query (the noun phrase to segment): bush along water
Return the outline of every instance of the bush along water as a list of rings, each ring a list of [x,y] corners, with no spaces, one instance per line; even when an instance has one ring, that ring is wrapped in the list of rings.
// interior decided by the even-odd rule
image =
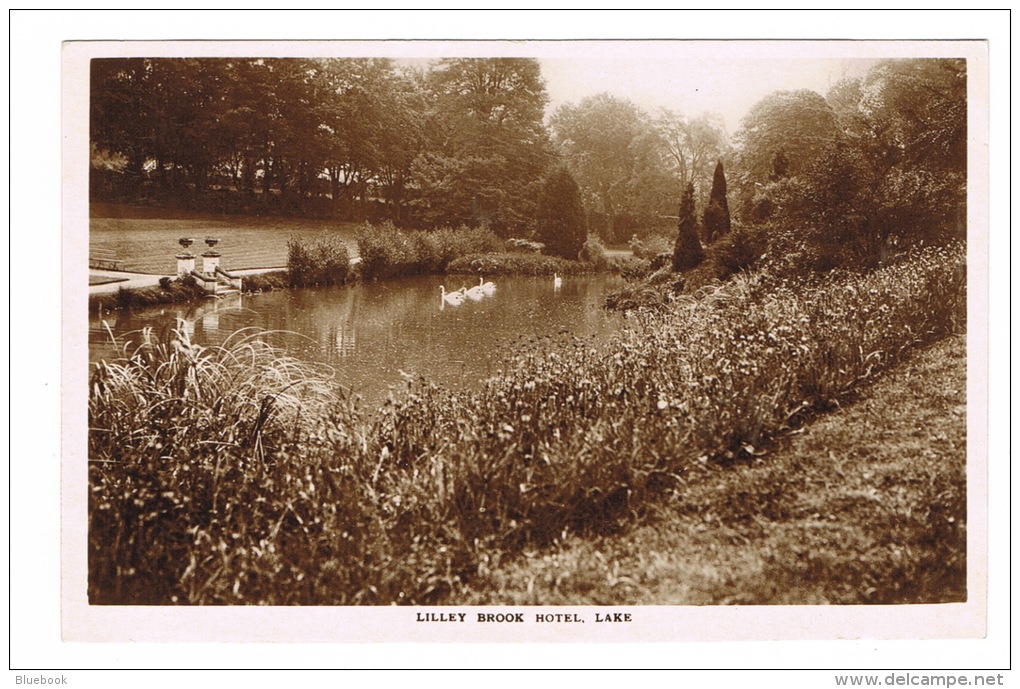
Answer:
[[[293,237],[288,243],[288,270],[290,287],[325,286],[346,283],[351,276],[351,261],[346,243],[339,236],[323,234],[311,242],[304,242]]]
[[[158,342],[143,338],[121,361],[99,364],[93,371],[90,392],[89,592],[92,603],[417,604],[449,601],[478,572],[525,545],[547,543],[567,530],[591,533],[615,527],[663,490],[678,494],[710,464],[753,454],[806,415],[837,403],[876,372],[898,361],[910,350],[966,326],[965,250],[927,249],[870,274],[834,273],[805,285],[754,272],[738,275],[725,285],[678,297],[664,309],[634,312],[625,331],[610,341],[547,338],[516,354],[476,392],[454,393],[417,379],[370,416],[331,389],[328,372],[310,370],[266,349],[251,336],[214,351],[194,347],[180,332]]]
[[[375,279],[430,274],[445,273],[449,264],[456,259],[467,255],[500,252],[504,244],[489,228],[463,228],[455,229],[445,228],[433,231],[407,231],[399,229],[389,223],[379,226],[366,224],[359,229],[357,240],[363,278]]]

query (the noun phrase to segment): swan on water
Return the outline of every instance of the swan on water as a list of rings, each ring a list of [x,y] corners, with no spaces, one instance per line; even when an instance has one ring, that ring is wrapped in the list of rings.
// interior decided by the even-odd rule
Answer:
[[[496,287],[494,283],[490,281],[488,282],[484,282],[484,278],[480,277],[479,286],[484,294],[488,296],[492,296],[496,292]]]
[[[441,293],[441,303],[448,303],[451,305],[459,305],[464,301],[465,293],[463,289],[447,293],[444,286],[440,285]]]

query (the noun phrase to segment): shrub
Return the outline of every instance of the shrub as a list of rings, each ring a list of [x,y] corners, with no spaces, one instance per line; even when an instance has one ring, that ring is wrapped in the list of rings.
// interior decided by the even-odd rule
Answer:
[[[589,236],[578,253],[578,259],[582,262],[588,264],[596,270],[605,270],[609,268],[610,262],[606,249],[599,238],[595,236]]]
[[[490,230],[482,227],[474,228],[462,227],[458,229],[444,228],[432,231],[404,231],[388,223],[378,226],[366,224],[359,230],[357,239],[360,255],[362,259],[361,268],[363,277],[375,279],[402,276],[444,273],[451,261],[466,255],[501,251],[504,243]]]
[[[244,292],[250,293],[274,291],[287,288],[290,283],[289,275],[287,271],[272,271],[272,272],[252,274],[244,276],[242,284]]]
[[[611,263],[613,270],[620,274],[623,278],[629,281],[644,279],[652,272],[651,261],[641,258],[622,256],[616,256],[611,259]]]
[[[461,257],[451,262],[447,268],[447,274],[463,274],[493,276],[518,275],[529,276],[552,275],[556,273],[563,275],[577,274],[589,271],[590,266],[558,257],[536,254],[514,253],[502,254],[475,254]]]
[[[90,295],[88,302],[90,314],[121,309],[137,308],[194,301],[205,298],[208,294],[189,276],[182,278],[162,278],[158,286],[135,289],[120,289],[114,292]]]
[[[760,233],[748,228],[738,228],[715,242],[708,250],[708,258],[718,266],[720,275],[724,277],[752,267],[766,251],[765,243]]]
[[[651,260],[660,255],[665,254],[671,254],[675,242],[662,235],[655,234],[647,236],[645,239],[640,239],[635,235],[628,241],[628,245],[633,252],[635,257],[643,259]]]
[[[511,251],[518,251],[528,253],[541,253],[545,246],[543,243],[519,238],[511,238],[506,241],[506,248]]]
[[[340,236],[323,234],[309,243],[296,238],[290,239],[288,243],[288,273],[291,286],[299,287],[344,284],[350,276],[351,265],[348,247]]]

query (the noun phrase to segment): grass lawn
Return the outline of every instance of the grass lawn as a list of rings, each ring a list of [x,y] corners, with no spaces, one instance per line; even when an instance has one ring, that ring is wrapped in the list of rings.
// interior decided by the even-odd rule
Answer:
[[[619,533],[591,540],[567,535],[556,548],[533,551],[495,567],[470,583],[473,593],[450,604],[632,605],[937,603],[966,601],[966,337],[958,334],[920,352],[861,392],[856,400],[782,440],[777,448],[747,464],[725,467],[709,463],[677,487],[670,498],[650,508],[637,524]]]
[[[172,217],[160,216],[153,209],[113,204],[93,204],[90,210],[90,247],[114,250],[125,271],[172,275],[176,270],[175,256],[180,250],[178,238],[189,237],[197,240],[190,250],[198,255],[206,248],[203,240],[210,235],[221,240],[216,249],[222,254],[221,265],[228,270],[286,266],[288,252],[287,243],[290,238],[311,239],[323,232],[338,233],[348,245],[353,255],[357,252],[355,233],[359,224],[329,220],[249,217],[245,216],[204,216],[192,214],[176,214]]]
[[[100,275],[89,275],[89,286],[107,284],[126,281],[124,278],[108,277]]]

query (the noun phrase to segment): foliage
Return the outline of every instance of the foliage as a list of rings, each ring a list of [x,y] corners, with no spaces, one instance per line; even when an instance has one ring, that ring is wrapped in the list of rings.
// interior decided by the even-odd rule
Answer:
[[[528,253],[540,253],[546,247],[543,243],[521,238],[511,238],[506,241],[506,248],[510,251],[518,251]]]
[[[579,187],[570,172],[564,167],[559,167],[550,173],[543,182],[538,202],[537,216],[539,237],[544,244],[546,253],[575,261],[587,238],[587,230]]]
[[[565,534],[536,557],[513,558],[478,573],[457,605],[756,605],[834,605],[960,602],[967,600],[966,335],[954,335],[924,349],[871,384],[864,384],[851,402],[813,420],[771,447],[756,448],[754,455],[723,467],[711,463],[679,476],[663,498],[642,509],[636,524],[602,538]]]
[[[337,235],[323,234],[310,243],[297,238],[291,238],[288,242],[288,273],[290,285],[296,287],[319,286],[345,284],[351,276],[351,262],[346,242]]]
[[[736,137],[740,145],[736,188],[740,215],[747,224],[767,225],[779,235],[797,234],[810,260],[800,266],[805,270],[850,266],[867,268],[880,265],[909,246],[939,244],[966,238],[966,63],[953,58],[879,61],[863,78],[846,80],[832,88],[826,100],[811,92],[777,93],[762,101],[749,113]]]
[[[161,279],[159,286],[134,289],[119,289],[115,292],[100,293],[90,295],[88,302],[89,313],[99,313],[122,309],[138,308],[196,301],[207,297],[205,290],[196,284],[195,280],[189,276],[184,278],[166,278],[166,283]]]
[[[465,274],[489,276],[519,275],[524,276],[569,275],[592,271],[592,266],[575,261],[570,261],[559,257],[530,253],[514,252],[505,253],[471,254],[459,257],[449,263],[446,270],[447,274]]]
[[[675,239],[671,239],[661,235],[652,235],[644,239],[640,239],[636,235],[627,242],[635,257],[650,260],[662,254],[671,254],[675,244]]]
[[[548,98],[537,60],[525,58],[458,58],[439,61],[425,79],[423,86],[430,106],[424,114],[426,138],[422,152],[410,168],[422,196],[415,203],[421,222],[429,227],[465,225],[486,225],[502,236],[528,228],[534,217],[535,183],[551,160],[551,150],[543,124],[544,108]]]
[[[693,183],[688,183],[681,199],[679,214],[678,234],[673,252],[672,267],[674,272],[680,272],[694,268],[704,259],[704,253],[698,237]]]
[[[730,231],[731,221],[726,191],[726,180],[722,161],[719,161],[716,166],[713,178],[708,204],[703,215],[703,224],[706,243],[711,243],[725,235]]]
[[[707,251],[708,259],[718,267],[718,272],[721,277],[725,277],[754,266],[767,249],[766,243],[762,233],[749,228],[738,227],[715,242]]]
[[[695,119],[667,109],[662,109],[653,124],[661,149],[665,151],[669,164],[670,190],[675,189],[678,180],[682,189],[687,183],[694,183],[696,189],[703,194],[712,175],[710,161],[719,159],[724,151],[724,125],[719,116],[703,115]]]
[[[665,109],[654,119],[631,103],[607,94],[600,94],[559,108],[550,119],[550,126],[561,154],[578,180],[589,219],[589,231],[610,243],[653,226],[660,218],[673,213],[676,189],[692,181],[701,195],[706,192],[711,173],[710,162],[722,155],[724,138],[722,122],[718,116],[689,117]]]
[[[735,137],[739,150],[739,163],[741,174],[751,181],[763,182],[767,180],[799,175],[838,134],[837,117],[823,97],[809,90],[776,92],[756,104],[744,118]]]
[[[589,207],[606,215],[609,220],[605,238],[611,242],[614,238],[613,221],[616,215],[626,209],[626,190],[636,163],[633,142],[647,131],[646,116],[632,103],[605,93],[583,99],[578,105],[563,105],[551,116],[550,123],[559,150],[577,179]]]
[[[384,58],[205,58],[104,58],[91,62],[90,136],[95,200],[152,201],[191,209],[256,214],[327,214],[361,220],[380,214],[399,222],[417,221],[432,226],[486,223],[495,228],[528,227],[533,215],[534,184],[550,161],[550,147],[542,122],[547,98],[537,61],[529,59],[441,60],[422,73]]]
[[[287,271],[270,271],[270,272],[251,274],[245,275],[242,282],[242,291],[248,293],[255,293],[268,292],[276,290],[286,289],[290,284],[290,279]]]
[[[432,231],[407,231],[397,228],[390,223],[374,226],[366,223],[359,231],[357,238],[362,276],[367,279],[376,279],[403,276],[444,273],[451,262],[460,257],[480,253],[499,252],[503,245],[500,239],[488,229],[462,227],[458,229],[444,228]]]
[[[280,449],[291,442],[310,442],[301,432],[313,432],[306,410],[327,408],[336,403],[328,381],[329,372],[292,359],[263,343],[255,333],[240,331],[221,347],[209,349],[192,345],[183,329],[158,335],[149,329],[136,334],[140,339],[123,343],[124,358],[95,365],[90,377],[89,506],[89,599],[94,604],[116,603],[149,604],[227,602],[307,595],[314,582],[302,582],[286,560],[299,554],[289,545],[301,541],[297,534],[337,523],[338,515],[321,513],[303,523],[302,514],[310,516],[314,498],[305,491],[313,476],[322,479],[325,467],[311,466]],[[357,509],[357,501],[338,503],[348,515]],[[338,439],[344,432],[334,427],[329,437]],[[312,558],[313,552],[305,549],[300,555]],[[335,550],[344,549],[340,537]]]
[[[597,270],[606,270],[611,264],[610,258],[605,247],[599,239],[595,236],[589,236],[578,253],[578,259],[582,262],[590,265]]]

